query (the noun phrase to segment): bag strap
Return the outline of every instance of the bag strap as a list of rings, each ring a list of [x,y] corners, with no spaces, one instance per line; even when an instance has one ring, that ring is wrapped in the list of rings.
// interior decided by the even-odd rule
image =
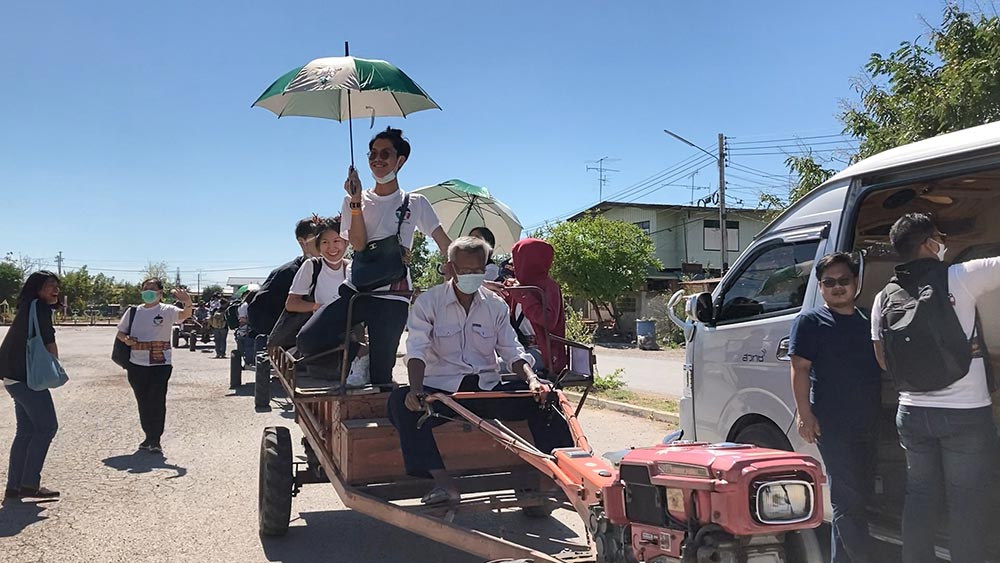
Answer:
[[[134,323],[134,319],[137,311],[136,307],[133,306],[129,308],[129,316],[128,335],[131,336],[131,331]]]
[[[309,301],[315,302],[315,295],[318,279],[323,267],[323,257],[314,257],[310,259],[313,263],[313,271],[312,273],[310,290],[308,294]]]
[[[27,339],[29,340],[38,335],[40,331],[37,316],[37,306],[38,299],[34,299],[31,303],[30,307],[28,323],[28,330]]]
[[[404,196],[402,205],[399,209],[399,211],[396,236],[399,237],[401,232],[401,226],[403,222],[409,208],[410,194],[404,192]]]

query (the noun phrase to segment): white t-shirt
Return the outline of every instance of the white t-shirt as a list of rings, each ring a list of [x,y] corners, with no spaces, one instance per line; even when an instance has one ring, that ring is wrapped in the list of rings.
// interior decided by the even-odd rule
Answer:
[[[339,287],[345,281],[350,264],[350,260],[343,260],[338,270],[333,269],[325,259],[320,259],[322,269],[317,280],[314,297],[316,303],[323,305],[333,302],[339,298]],[[316,259],[305,261],[297,271],[288,294],[304,296],[309,295]]]
[[[992,257],[951,265],[948,271],[948,288],[953,300],[956,313],[967,338],[971,339],[974,330],[977,299],[994,289],[1000,288],[1000,257]],[[899,392],[899,403],[906,406],[941,408],[966,409],[985,407],[992,404],[987,385],[984,358],[974,358],[971,364],[968,374],[949,386],[939,390],[928,392]],[[875,298],[871,312],[872,340],[879,341],[882,324],[881,310],[883,301],[883,292],[879,292]]]
[[[248,319],[248,312],[249,302],[245,301],[238,306],[237,315],[238,319]]]
[[[387,196],[381,196],[370,190],[362,191],[362,208],[368,242],[379,240],[395,235],[397,231],[398,217],[397,212],[402,207],[404,192],[400,189]],[[400,227],[400,243],[407,249],[412,247],[415,230],[419,230],[426,235],[430,235],[442,224],[430,203],[424,196],[417,194],[410,194],[408,211]],[[341,236],[349,240],[349,232],[352,221],[350,213],[350,196],[345,196],[342,206]],[[379,291],[392,289],[406,291],[413,287],[408,274],[405,285],[379,287]],[[406,297],[387,296],[386,299],[408,301]],[[348,278],[346,283],[353,289],[357,289]]]
[[[118,330],[130,335],[139,342],[167,342],[168,346],[164,350],[165,364],[171,364],[171,349],[169,345],[173,325],[178,321],[179,313],[183,310],[175,306],[160,303],[152,307],[137,306],[133,324],[129,332],[129,313],[127,309],[118,325]],[[137,365],[147,366],[154,365],[149,361],[149,350],[137,350],[133,348],[131,355],[131,362]]]

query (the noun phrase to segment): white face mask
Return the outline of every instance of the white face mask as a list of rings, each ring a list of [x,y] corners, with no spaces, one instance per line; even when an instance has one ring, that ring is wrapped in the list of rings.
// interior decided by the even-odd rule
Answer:
[[[461,274],[456,276],[455,283],[458,290],[464,294],[469,295],[476,293],[483,283],[486,277],[485,273],[475,273],[473,274]]]
[[[399,165],[399,158],[397,158],[397,162],[393,169],[387,174],[381,178],[377,176],[372,171],[372,175],[377,184],[386,184],[396,179],[396,173],[398,169]]]
[[[934,241],[938,246],[938,250],[936,251],[936,255],[939,260],[943,262],[945,260],[945,256],[948,249],[947,246],[935,240]]]

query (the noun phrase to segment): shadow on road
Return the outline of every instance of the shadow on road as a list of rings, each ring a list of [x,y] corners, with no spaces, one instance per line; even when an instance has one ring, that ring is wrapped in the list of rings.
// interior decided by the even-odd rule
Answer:
[[[163,469],[174,471],[176,475],[171,475],[166,479],[175,479],[183,477],[187,474],[187,469],[178,465],[167,463],[165,456],[150,453],[145,451],[140,451],[132,454],[116,456],[105,458],[102,462],[107,466],[117,470],[136,474],[147,473],[159,469]]]
[[[54,501],[30,501],[15,500],[4,503],[0,508],[0,538],[15,536],[32,524],[46,520],[48,517],[40,514],[46,509],[45,505]]]
[[[262,546],[267,560],[287,563],[303,563],[322,560],[407,562],[432,560],[438,563],[466,562],[471,559],[469,554],[350,510],[303,512],[292,521],[287,535],[282,537],[261,537]],[[527,518],[515,511],[499,514],[491,513],[468,519],[459,525],[470,525],[496,536],[549,553],[556,553],[566,546],[561,540],[571,541],[577,536],[571,529],[553,518],[533,519]],[[364,533],[351,533],[360,530]]]

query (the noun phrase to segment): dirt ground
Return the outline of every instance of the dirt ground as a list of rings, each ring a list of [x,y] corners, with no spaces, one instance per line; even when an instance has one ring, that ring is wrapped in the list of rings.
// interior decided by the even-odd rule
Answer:
[[[63,491],[62,500],[46,503],[15,503],[0,508],[0,562],[127,562],[144,561],[194,562],[335,561],[364,562],[434,561],[444,563],[482,560],[345,509],[330,484],[307,485],[293,503],[291,530],[286,537],[262,539],[257,532],[257,474],[260,437],[265,425],[290,426],[298,455],[301,434],[288,411],[276,407],[268,413],[255,413],[250,384],[234,392],[228,389],[228,360],[214,359],[210,346],[174,351],[174,370],[170,383],[164,458],[135,450],[142,438],[133,397],[123,372],[109,360],[114,328],[58,327],[57,340],[71,382],[53,392],[60,426],[43,473],[43,485]],[[607,411],[585,410],[580,417],[596,453],[658,442],[667,431],[666,425]],[[512,511],[484,516],[480,524],[498,533],[531,531],[547,537],[574,541],[584,529],[576,514],[559,510],[554,519],[532,520]],[[5,395],[0,400],[0,478],[5,479],[9,447],[15,427],[12,403]],[[249,382],[252,372],[244,371],[244,380]]]

